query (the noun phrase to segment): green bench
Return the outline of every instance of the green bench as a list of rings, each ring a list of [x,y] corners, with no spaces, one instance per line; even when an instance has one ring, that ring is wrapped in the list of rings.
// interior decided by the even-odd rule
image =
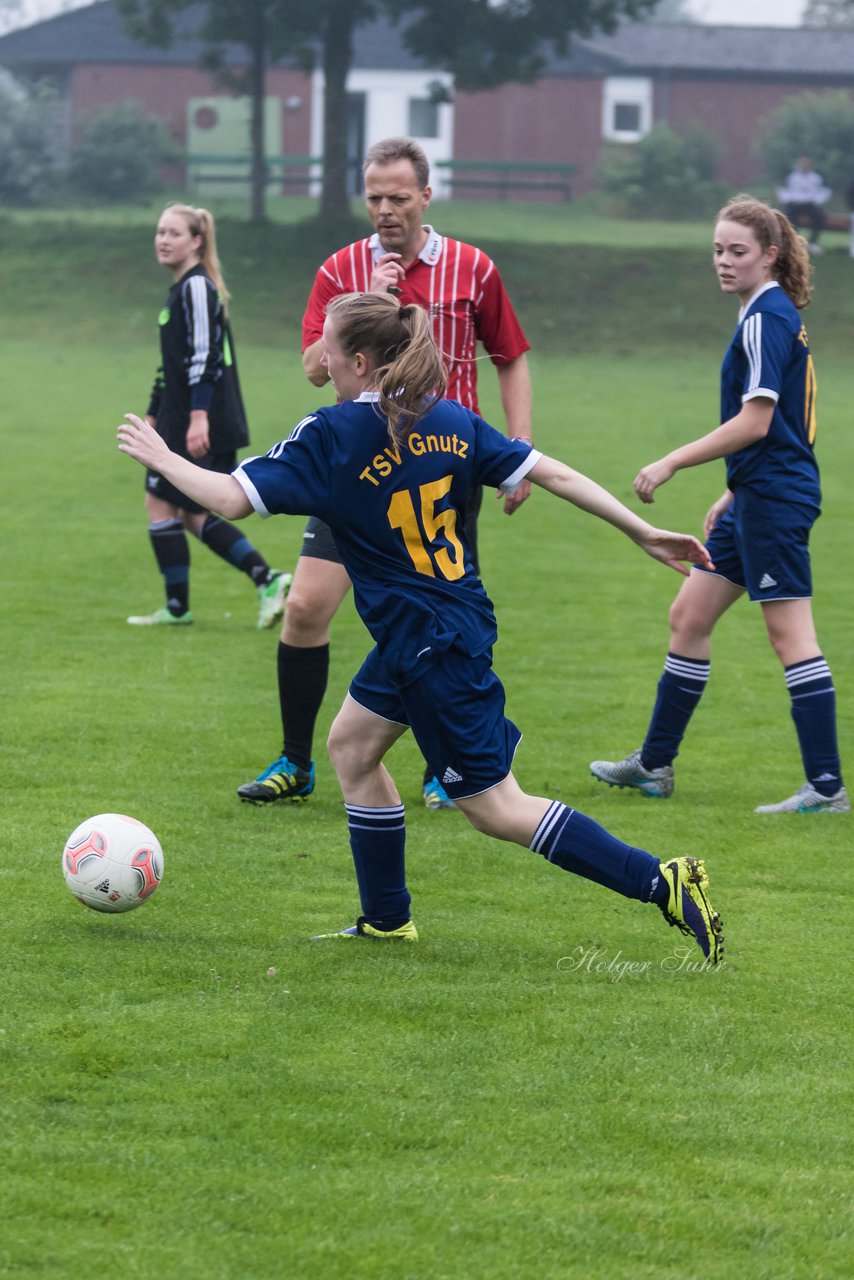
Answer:
[[[208,181],[218,183],[249,183],[251,176],[251,162],[248,156],[196,154],[187,156],[186,163],[187,184],[191,188],[200,181]],[[266,157],[267,185],[307,184],[312,177],[311,166],[322,165],[322,158],[298,155]]]
[[[445,175],[444,180],[453,191],[469,189],[479,191],[492,191],[497,199],[507,200],[511,192],[518,193],[546,191],[556,194],[565,201],[571,200],[571,180],[578,166],[570,163],[491,161],[454,159],[434,162],[433,168]]]
[[[567,201],[571,199],[571,179],[577,168],[576,164],[561,163],[461,160],[442,160],[432,163],[434,172],[453,193],[471,190],[491,193],[496,199],[507,200],[511,193],[550,192]],[[251,172],[249,156],[197,154],[186,157],[187,182],[190,188],[200,181],[248,184]],[[267,158],[268,185],[307,185],[324,163],[321,156],[285,155]]]

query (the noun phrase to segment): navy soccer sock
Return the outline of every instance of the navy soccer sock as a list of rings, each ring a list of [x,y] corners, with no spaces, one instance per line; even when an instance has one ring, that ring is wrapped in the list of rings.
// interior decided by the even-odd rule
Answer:
[[[660,862],[646,851],[624,844],[590,818],[556,801],[551,804],[536,830],[530,848],[561,868],[631,898],[646,902],[662,902],[668,891],[666,882],[660,874]]]
[[[189,573],[190,559],[189,546],[182,520],[175,518],[153,522],[149,527],[150,542],[164,583],[168,610],[175,616],[181,616],[189,610]]]
[[[837,742],[835,688],[830,670],[824,658],[820,656],[786,666],[785,677],[791,700],[791,713],[798,736],[806,778],[821,795],[834,795],[842,785],[840,761]]]
[[[641,764],[648,770],[670,765],[677,754],[691,717],[699,702],[709,678],[710,660],[690,659],[668,652],[663,673],[658,684],[656,701],[641,753]]]
[[[351,847],[356,873],[363,916],[374,928],[389,930],[401,927],[410,919],[410,896],[405,885],[405,821],[403,804],[386,807],[367,807],[346,804]]]
[[[327,688],[329,665],[329,644],[306,648],[288,645],[280,641],[277,653],[277,668],[280,708],[283,732],[283,753],[294,764],[308,772],[311,764],[313,739],[316,720]]]
[[[241,531],[220,517],[209,515],[198,532],[199,540],[215,553],[251,578],[256,586],[263,586],[270,580],[271,572],[267,562]]]

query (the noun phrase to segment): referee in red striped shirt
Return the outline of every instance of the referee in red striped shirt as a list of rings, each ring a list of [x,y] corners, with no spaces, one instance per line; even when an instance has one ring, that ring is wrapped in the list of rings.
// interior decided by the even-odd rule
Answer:
[[[526,353],[530,347],[494,263],[482,250],[441,235],[422,220],[431,200],[428,159],[420,146],[408,137],[381,140],[369,149],[364,162],[365,201],[375,233],[334,253],[318,270],[303,319],[303,365],[310,382],[321,387],[329,378],[320,362],[326,306],[337,295],[354,292],[395,292],[403,304],[418,303],[431,315],[436,342],[448,362],[448,396],[478,413],[476,347],[480,341],[496,369],[508,436],[531,440],[531,388]],[[282,753],[254,781],[237,788],[241,799],[255,804],[307,799],[316,786],[312,747],[315,723],[327,686],[329,663],[329,626],[350,585],[328,526],[310,517],[290,590],[277,656],[278,683],[284,742]],[[430,809],[454,808],[437,779],[425,775],[422,798]],[[466,514],[465,528],[477,568],[477,518],[483,491],[476,490]],[[530,483],[524,480],[513,494],[503,497],[505,513],[512,514],[530,494]]]

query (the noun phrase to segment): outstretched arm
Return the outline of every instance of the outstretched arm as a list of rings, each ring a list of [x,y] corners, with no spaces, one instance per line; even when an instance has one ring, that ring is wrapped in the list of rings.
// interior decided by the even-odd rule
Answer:
[[[509,438],[519,438],[530,441],[532,430],[532,395],[530,375],[526,353],[511,361],[496,366],[501,400],[507,426],[506,432]],[[511,516],[530,495],[530,486],[526,478],[517,485],[512,494],[498,494],[504,501],[504,512]]]
[[[631,511],[600,485],[555,459],[543,455],[527,474],[531,481],[587,512],[611,524],[636,542],[647,554],[686,576],[690,570],[681,562],[686,561],[708,569],[714,567],[706,549],[694,536],[657,529]]]
[[[181,491],[207,509],[230,519],[237,519],[251,514],[252,507],[241,486],[231,475],[209,471],[172,452],[150,424],[133,414],[127,414],[124,422],[117,427],[118,448],[148,468],[161,474]]]
[[[655,490],[671,478],[675,471],[725,457],[763,439],[769,431],[776,403],[768,397],[758,396],[744,402],[739,413],[706,435],[678,448],[663,458],[642,468],[634,482],[635,491],[642,501],[652,504]]]

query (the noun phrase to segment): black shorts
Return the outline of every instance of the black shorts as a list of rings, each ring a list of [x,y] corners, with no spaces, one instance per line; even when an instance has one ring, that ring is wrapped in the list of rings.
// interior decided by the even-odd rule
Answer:
[[[302,557],[315,558],[338,564],[342,563],[330,527],[316,517],[310,517],[306,524],[300,553]],[[472,551],[474,572],[479,573],[477,534],[477,517],[481,506],[483,491],[481,487],[476,487],[470,492],[465,513],[464,529]]]
[[[146,469],[145,482],[146,492],[159,499],[190,513],[201,514],[207,509],[189,498],[158,473]],[[209,470],[224,474],[230,474],[238,467],[236,450],[225,453],[215,454],[210,453],[199,459],[193,460],[197,465]]]
[[[302,557],[315,558],[333,563],[341,564],[342,562],[337,550],[332,532],[328,525],[319,519],[313,516],[308,519],[304,532],[300,553]]]

